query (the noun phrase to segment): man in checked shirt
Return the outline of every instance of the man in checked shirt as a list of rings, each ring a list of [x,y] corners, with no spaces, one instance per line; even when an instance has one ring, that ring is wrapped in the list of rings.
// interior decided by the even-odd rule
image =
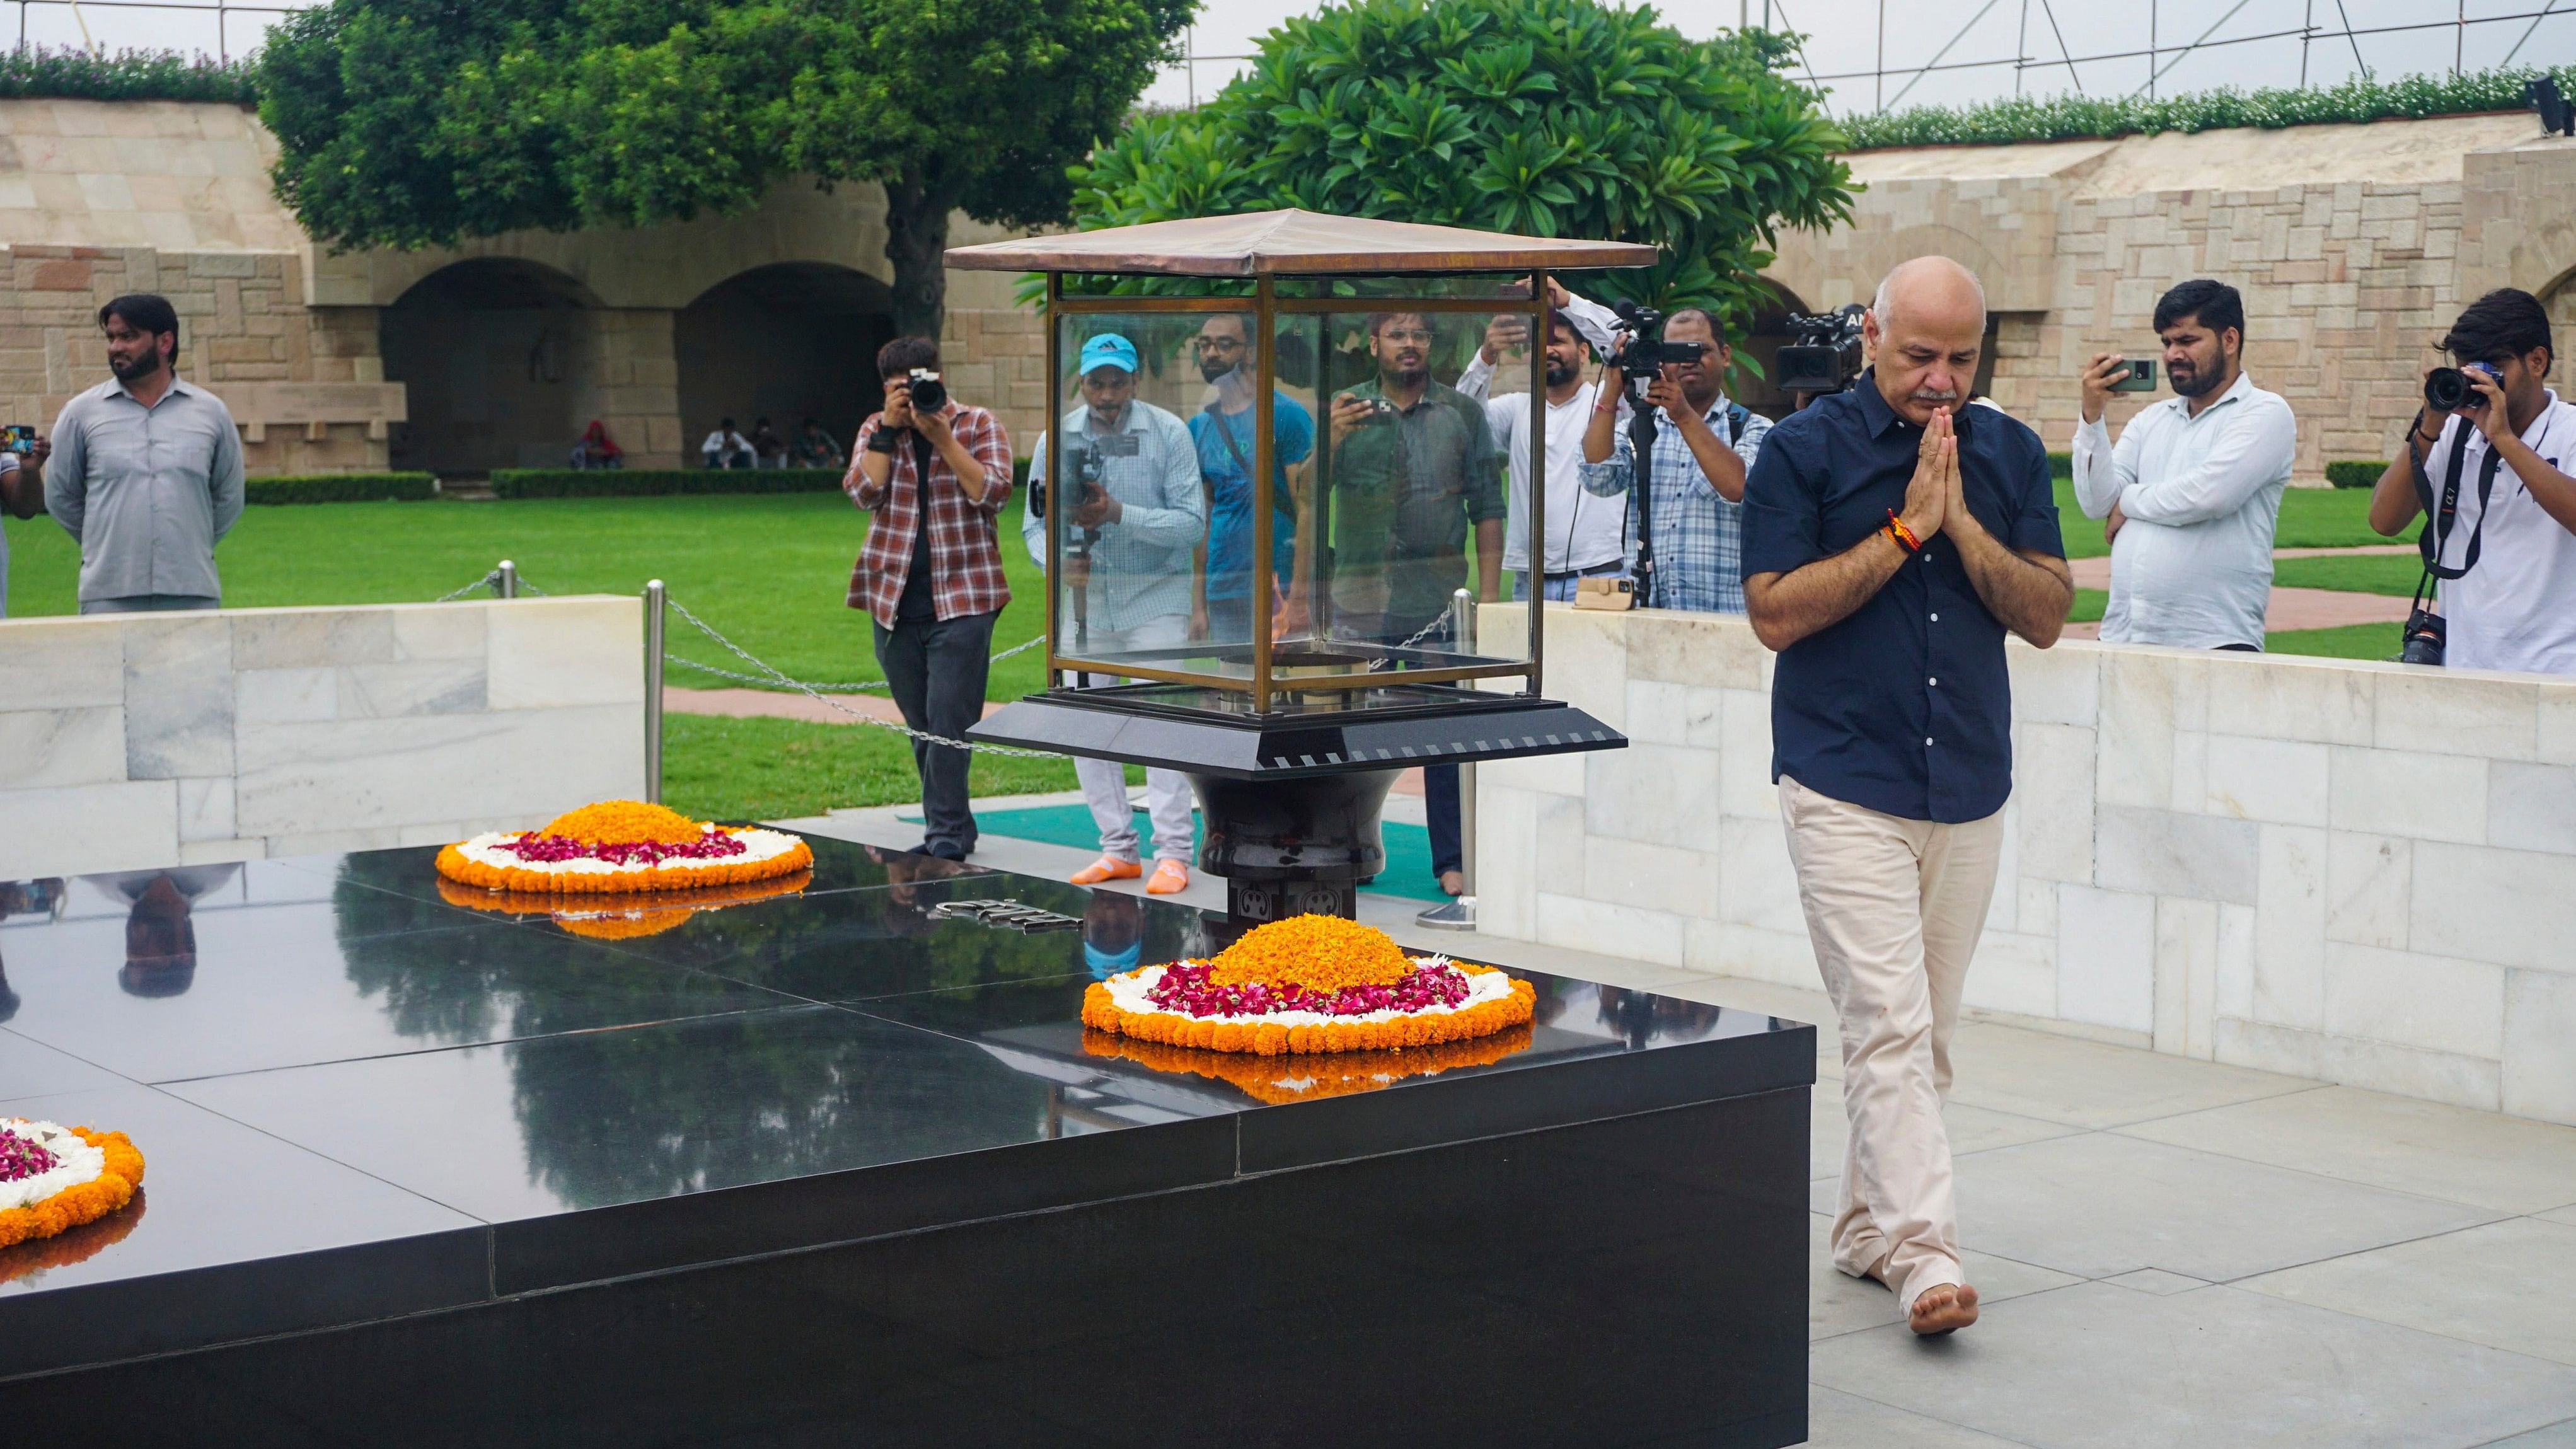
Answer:
[[[1057,652],[1107,660],[1186,644],[1194,598],[1195,550],[1207,534],[1207,510],[1195,443],[1187,425],[1170,411],[1135,397],[1139,352],[1126,336],[1108,331],[1090,336],[1078,353],[1081,404],[1062,415],[1058,433],[1041,437],[1030,462],[1032,480],[1046,479],[1049,452],[1063,449],[1057,484],[1066,503],[1060,520],[1028,512],[1022,530],[1033,559],[1045,566],[1049,523],[1063,527],[1066,608],[1060,610]],[[1085,886],[1144,874],[1123,768],[1117,761],[1077,757],[1076,772],[1100,833],[1102,856],[1070,880]],[[1194,846],[1193,792],[1180,772],[1151,766],[1145,772],[1156,864],[1146,892],[1171,895],[1187,887]],[[1091,675],[1091,686],[1123,682],[1106,675]],[[1099,481],[1085,486],[1078,476],[1096,467]],[[1071,608],[1075,593],[1082,599],[1079,624]]]
[[[871,613],[876,656],[905,723],[914,730],[955,740],[982,717],[994,620],[1011,598],[1000,561],[994,518],[1007,503],[1012,484],[1012,456],[1006,432],[990,411],[949,400],[934,412],[912,407],[910,378],[915,370],[937,371],[937,342],[925,337],[901,337],[883,346],[876,357],[886,405],[862,424],[842,487],[857,506],[876,515],[854,568],[847,604]],[[926,853],[964,860],[978,841],[968,800],[969,751],[915,739],[914,755],[923,793]]]
[[[1652,596],[1639,600],[1644,607],[1743,613],[1746,607],[1740,575],[1743,488],[1771,422],[1723,395],[1722,382],[1733,356],[1709,313],[1696,307],[1673,311],[1662,330],[1665,341],[1705,343],[1706,349],[1694,363],[1665,366],[1646,396],[1658,410],[1658,429],[1651,455],[1650,540],[1656,568]],[[1630,406],[1623,391],[1609,386],[1606,372],[1589,417],[1581,472],[1586,492],[1609,498],[1627,493],[1636,471],[1627,426]]]

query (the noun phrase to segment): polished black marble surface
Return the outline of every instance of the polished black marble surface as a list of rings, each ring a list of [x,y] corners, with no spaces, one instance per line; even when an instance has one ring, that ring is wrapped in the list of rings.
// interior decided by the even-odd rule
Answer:
[[[508,915],[446,901],[418,849],[0,887],[0,1111],[127,1130],[150,1162],[138,1207],[69,1239],[0,1250],[0,1391],[11,1377],[429,1312],[441,1322],[485,1322],[503,1343],[545,1315],[500,1311],[647,1275],[736,1273],[720,1266],[1083,1212],[1323,1173],[1456,1150],[1461,1144],[1590,1131],[1713,1103],[1804,1093],[1814,1074],[1811,1027],[1547,976],[1530,1042],[1504,1057],[1325,1101],[1263,1101],[1214,1075],[1148,1066],[1092,1050],[1075,1021],[1082,987],[1115,968],[1209,950],[1213,924],[1195,910],[816,840],[817,884],[798,894],[699,911],[656,934],[596,940],[545,914]],[[1085,929],[1027,934],[933,914],[944,902],[1007,898],[1082,918]],[[1803,1224],[1803,1126],[1775,1181],[1792,1227]]]

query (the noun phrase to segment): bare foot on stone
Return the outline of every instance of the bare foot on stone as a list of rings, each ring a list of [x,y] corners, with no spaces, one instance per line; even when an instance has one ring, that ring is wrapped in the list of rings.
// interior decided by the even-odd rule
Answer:
[[[1944,1335],[1975,1323],[1978,1317],[1978,1295],[1973,1286],[1942,1284],[1930,1288],[1917,1297],[1910,1310],[1909,1323],[1912,1332],[1921,1336]]]

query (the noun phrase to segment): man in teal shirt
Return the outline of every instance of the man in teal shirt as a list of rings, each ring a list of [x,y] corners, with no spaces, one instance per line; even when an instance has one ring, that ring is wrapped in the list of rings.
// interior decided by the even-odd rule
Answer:
[[[1201,566],[1204,596],[1192,622],[1194,636],[1227,643],[1247,642],[1252,638],[1253,597],[1255,411],[1257,376],[1249,350],[1249,319],[1241,314],[1215,314],[1206,319],[1192,345],[1201,373],[1215,389],[1215,399],[1188,420],[1207,494],[1209,525]],[[1273,391],[1272,568],[1273,590],[1284,590],[1293,572],[1298,516],[1290,469],[1300,469],[1312,453],[1314,426],[1310,412],[1283,393]]]

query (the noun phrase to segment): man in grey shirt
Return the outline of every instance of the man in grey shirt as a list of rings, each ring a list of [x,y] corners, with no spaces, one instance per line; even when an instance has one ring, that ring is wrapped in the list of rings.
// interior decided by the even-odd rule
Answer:
[[[175,375],[177,319],[169,301],[155,294],[116,297],[99,311],[113,378],[71,399],[55,423],[45,491],[47,510],[81,546],[78,602],[82,614],[217,608],[221,601],[213,548],[240,517],[245,499],[243,458],[236,428],[222,401]]]

